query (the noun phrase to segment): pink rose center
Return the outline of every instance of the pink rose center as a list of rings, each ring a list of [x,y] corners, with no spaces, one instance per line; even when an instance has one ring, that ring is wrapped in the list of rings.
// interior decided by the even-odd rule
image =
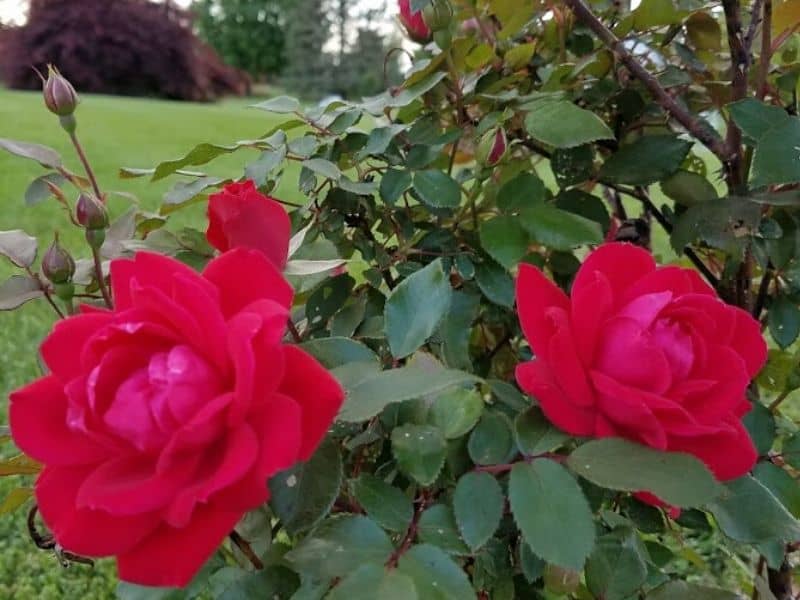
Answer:
[[[151,356],[147,365],[134,371],[119,384],[108,408],[103,415],[103,420],[109,429],[142,451],[157,450],[163,447],[177,428],[188,421],[205,404],[217,395],[221,387],[216,373],[207,362],[188,346],[176,345],[167,352],[159,352]],[[97,366],[91,373],[88,384],[90,388],[98,378],[101,367]]]

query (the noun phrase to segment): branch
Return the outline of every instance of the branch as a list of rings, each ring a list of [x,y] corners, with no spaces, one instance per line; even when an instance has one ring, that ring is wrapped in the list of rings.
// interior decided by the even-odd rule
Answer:
[[[229,535],[231,540],[239,549],[254,567],[258,570],[264,569],[264,565],[260,558],[255,553],[250,545],[237,531],[233,530]]]
[[[752,47],[758,27],[762,20],[762,8],[763,0],[755,0],[751,10],[751,20],[743,42],[748,55],[748,59],[750,58]]]
[[[604,25],[586,4],[581,0],[565,0],[565,4],[569,6],[579,20],[592,30],[605,45],[609,47],[630,72],[642,82],[654,96],[659,105],[692,135],[718,157],[722,162],[727,164],[730,159],[731,153],[725,143],[717,136],[715,132],[696,118],[676,101],[657,80],[653,75],[648,72],[624,46],[620,39],[609,29]]]
[[[747,74],[750,61],[750,57],[742,38],[741,9],[740,0],[723,0],[722,4],[725,12],[727,34],[730,56],[731,68],[732,102],[744,99],[747,95]],[[741,146],[742,138],[741,131],[733,120],[729,118],[727,128],[726,143],[727,149],[730,154],[730,165],[728,182],[732,192],[741,186],[745,184],[745,176],[742,170],[742,163]]]
[[[772,25],[772,0],[765,0],[763,13],[762,42],[757,88],[757,96],[759,100],[763,100],[766,95],[767,89],[767,79],[772,53],[771,29]]]

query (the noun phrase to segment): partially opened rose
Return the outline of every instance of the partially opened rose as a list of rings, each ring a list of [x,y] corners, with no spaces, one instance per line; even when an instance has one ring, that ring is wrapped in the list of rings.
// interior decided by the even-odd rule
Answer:
[[[293,291],[262,252],[237,248],[212,261],[201,275],[173,259],[141,252],[132,260],[115,260],[111,265],[115,310],[91,309],[58,323],[40,350],[50,374],[11,394],[10,423],[14,440],[25,453],[44,464],[34,492],[43,519],[63,548],[82,556],[116,556],[121,579],[146,585],[185,586],[245,513],[268,499],[267,480],[271,475],[311,456],[328,429],[344,398],[340,386],[322,366],[298,347],[282,344]]]
[[[416,11],[412,11],[410,0],[398,0],[399,18],[407,33],[410,39],[419,43],[424,44],[430,42],[432,38],[432,32],[425,22],[421,10]]]
[[[241,183],[233,183],[225,186],[221,192],[211,195],[209,199],[208,210],[209,223],[206,235],[209,243],[222,252],[239,247],[251,248],[263,252],[278,269],[283,270],[287,262],[291,229],[291,225],[288,215],[279,202],[258,192],[253,181],[248,180]]]
[[[519,385],[538,400],[544,413],[556,426],[574,435],[599,437],[618,436],[662,450],[687,452],[701,459],[721,481],[748,473],[757,459],[756,450],[740,419],[751,408],[744,391],[766,359],[766,346],[757,322],[744,310],[724,304],[695,271],[672,266],[657,268],[649,252],[630,244],[612,243],[603,245],[589,255],[578,272],[569,297],[533,266],[522,264],[517,282],[517,306],[523,330],[536,358],[517,367],[516,375]]]

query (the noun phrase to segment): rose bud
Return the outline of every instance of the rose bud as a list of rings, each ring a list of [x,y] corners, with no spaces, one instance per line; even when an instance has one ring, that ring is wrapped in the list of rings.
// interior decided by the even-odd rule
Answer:
[[[448,0],[434,0],[423,9],[422,12],[423,21],[431,31],[436,32],[448,28],[453,16],[453,8]]]
[[[406,31],[409,38],[418,43],[423,44],[430,42],[432,35],[431,31],[424,21],[421,10],[413,13],[411,9],[410,0],[398,0],[400,14],[399,19]]]
[[[47,79],[44,83],[43,93],[46,106],[53,113],[61,117],[68,116],[73,114],[79,102],[78,96],[74,88],[67,79],[60,74],[56,68],[51,65],[48,68],[48,75]]]
[[[81,193],[76,206],[76,219],[81,226],[88,230],[105,229],[109,224],[109,218],[106,209],[102,203],[93,196],[85,193]]]
[[[76,265],[70,254],[60,245],[58,235],[56,234],[54,240],[48,248],[45,253],[42,260],[42,272],[52,283],[57,284],[67,283],[71,280],[75,272]]]
[[[480,164],[489,167],[497,165],[506,153],[508,145],[505,132],[502,127],[498,127],[497,129],[490,131],[483,135],[478,144],[476,151],[476,161]]]

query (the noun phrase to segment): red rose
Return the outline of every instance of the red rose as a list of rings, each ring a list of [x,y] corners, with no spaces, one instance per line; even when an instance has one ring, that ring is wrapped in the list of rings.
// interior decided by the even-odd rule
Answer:
[[[11,394],[10,421],[14,441],[27,454],[45,465],[34,490],[41,515],[61,546],[83,556],[116,556],[122,580],[148,585],[185,586],[242,517],[268,499],[267,480],[272,475],[310,457],[331,424],[343,400],[343,391],[330,374],[303,350],[281,343],[294,293],[273,265],[259,252],[237,248],[212,261],[201,275],[173,259],[141,252],[132,260],[115,260],[111,266],[115,310],[85,308],[83,313],[59,322],[40,349],[50,374]]]
[[[277,201],[258,192],[253,182],[249,180],[242,183],[233,183],[228,185],[220,192],[210,196],[208,207],[209,225],[206,234],[209,243],[222,252],[238,247],[252,248],[263,252],[272,263],[282,271],[286,265],[291,231],[291,223],[285,210]]]
[[[523,331],[537,358],[517,366],[516,377],[520,387],[537,398],[546,416],[558,427],[574,435],[599,437],[614,436],[626,438],[661,450],[691,453],[704,462],[721,481],[739,477],[752,469],[758,454],[740,419],[751,408],[744,391],[766,360],[766,346],[757,323],[746,311],[724,304],[695,271],[672,266],[657,268],[649,252],[630,244],[608,243],[591,253],[578,271],[569,298],[532,265],[522,265],[517,282],[517,304]]]
[[[400,14],[399,18],[407,33],[410,39],[422,44],[428,43],[431,39],[432,33],[426,24],[423,19],[422,11],[412,12],[410,4],[410,0],[398,0]]]

